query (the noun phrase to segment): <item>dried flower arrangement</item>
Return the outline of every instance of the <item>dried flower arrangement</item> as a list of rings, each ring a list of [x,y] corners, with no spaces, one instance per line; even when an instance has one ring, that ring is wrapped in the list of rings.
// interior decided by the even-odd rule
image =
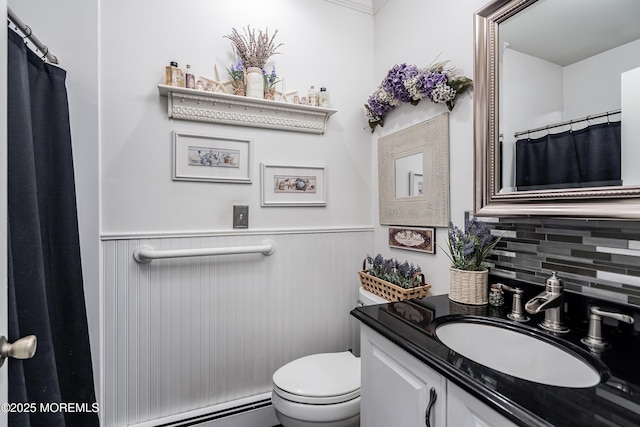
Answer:
[[[246,68],[253,67],[264,68],[268,60],[272,55],[281,53],[275,51],[284,44],[281,43],[276,45],[275,40],[278,30],[275,31],[272,36],[269,36],[267,28],[265,31],[259,30],[256,36],[256,30],[249,27],[243,28],[244,34],[241,34],[233,27],[231,34],[223,36],[231,41],[238,56]]]
[[[445,103],[450,111],[454,108],[456,97],[473,89],[473,83],[470,78],[458,75],[454,67],[446,68],[447,60],[425,68],[418,68],[417,66],[404,64],[396,65],[392,68],[365,105],[367,118],[370,126],[373,131],[377,125],[383,126],[383,118],[385,114],[392,110],[402,102],[406,102],[417,105],[421,99],[425,97],[436,103]]]
[[[406,289],[412,288],[416,286],[415,279],[415,274],[421,272],[421,268],[407,262],[401,263],[395,259],[385,259],[380,253],[374,258],[367,255],[366,262],[370,267],[365,271],[370,275],[386,281]]]
[[[447,254],[452,262],[452,267],[460,270],[475,271],[481,271],[486,269],[483,263],[491,250],[496,246],[500,239],[500,237],[493,236],[486,224],[475,218],[466,221],[464,231],[459,228],[450,222],[447,242],[450,254]]]

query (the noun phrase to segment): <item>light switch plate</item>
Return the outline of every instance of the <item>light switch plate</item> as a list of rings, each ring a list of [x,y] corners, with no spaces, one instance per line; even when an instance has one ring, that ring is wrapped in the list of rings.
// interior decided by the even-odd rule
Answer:
[[[234,205],[233,210],[233,228],[248,228],[248,219],[249,221],[248,213],[249,207],[245,205]]]

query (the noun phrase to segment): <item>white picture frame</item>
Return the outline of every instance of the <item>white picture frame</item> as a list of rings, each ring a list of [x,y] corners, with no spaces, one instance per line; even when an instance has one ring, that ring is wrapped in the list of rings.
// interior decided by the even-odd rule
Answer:
[[[172,178],[176,181],[192,181],[238,183],[252,183],[252,141],[248,139],[231,138],[187,133],[173,131],[173,169]]]
[[[297,166],[262,163],[261,168],[261,205],[265,207],[270,206],[326,206],[326,170],[324,166]]]

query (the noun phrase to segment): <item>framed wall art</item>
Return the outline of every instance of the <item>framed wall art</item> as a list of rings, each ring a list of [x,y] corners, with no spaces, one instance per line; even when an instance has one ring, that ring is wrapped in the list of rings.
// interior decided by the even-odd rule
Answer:
[[[326,206],[326,174],[325,167],[319,166],[295,166],[268,164],[261,164],[262,179],[261,200],[262,206]]]
[[[251,140],[190,134],[178,132],[173,132],[173,180],[239,183],[251,183],[252,157],[252,147]]]
[[[435,228],[401,227],[389,227],[388,232],[388,241],[390,247],[435,254]]]

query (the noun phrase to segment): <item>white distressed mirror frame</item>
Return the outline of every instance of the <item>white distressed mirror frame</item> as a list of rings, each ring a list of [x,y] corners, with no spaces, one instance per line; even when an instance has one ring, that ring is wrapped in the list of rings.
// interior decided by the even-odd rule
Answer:
[[[532,191],[524,191],[516,193],[500,193],[499,166],[499,101],[498,80],[499,24],[538,0],[494,0],[474,14],[475,49],[474,54],[474,101],[475,181],[474,204],[476,216],[498,217],[532,215],[580,217],[607,219],[640,219],[640,186],[618,187],[601,187],[597,188]]]
[[[450,219],[449,178],[449,113],[447,112],[388,135],[379,138],[378,143],[379,210],[380,224],[385,225],[448,227]],[[419,153],[423,153],[423,196],[395,197],[395,161],[400,158]]]

